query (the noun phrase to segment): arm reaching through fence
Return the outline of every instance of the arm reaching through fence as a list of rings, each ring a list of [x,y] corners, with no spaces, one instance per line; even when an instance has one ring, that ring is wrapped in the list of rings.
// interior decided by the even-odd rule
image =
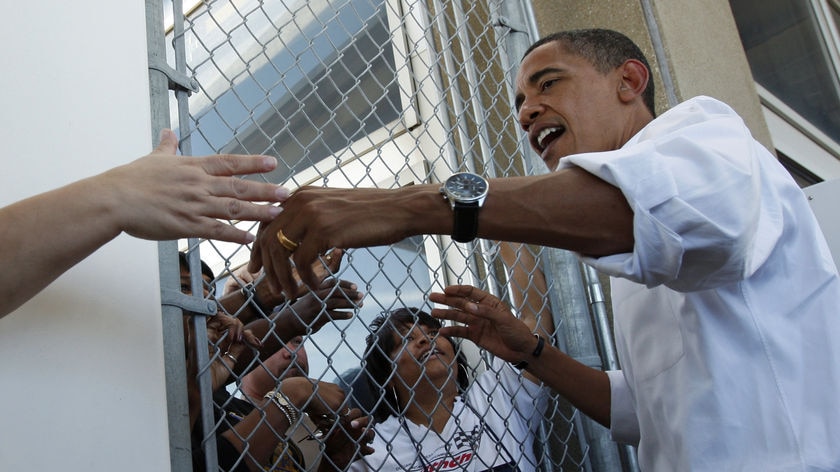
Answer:
[[[0,317],[4,316],[31,298],[68,269],[123,232],[139,238],[154,240],[168,240],[186,237],[199,237],[241,243],[251,242],[253,236],[218,219],[268,221],[283,211],[278,207],[254,202],[282,202],[289,195],[287,190],[272,184],[243,180],[232,176],[268,172],[276,167],[276,159],[265,156],[223,155],[203,157],[175,157],[178,140],[171,130],[163,130],[159,145],[151,154],[98,175],[29,198],[0,209],[0,261],[3,267],[15,267],[21,270],[3,272],[0,286]]]
[[[448,286],[443,293],[430,293],[430,301],[449,306],[449,309],[437,308],[430,313],[436,318],[450,320],[461,324],[441,328],[441,334],[469,339],[501,359],[513,363],[525,362],[527,371],[566,398],[586,414],[605,426],[609,426],[610,408],[610,387],[607,373],[584,365],[544,341],[540,342],[526,323],[516,318],[505,304],[492,295],[473,286]]]

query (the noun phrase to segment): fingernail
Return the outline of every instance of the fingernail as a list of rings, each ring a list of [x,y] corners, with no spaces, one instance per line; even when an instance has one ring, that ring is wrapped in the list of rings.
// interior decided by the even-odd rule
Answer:
[[[277,159],[271,156],[263,156],[262,161],[265,167],[273,168],[276,167],[277,163]]]
[[[352,420],[350,423],[351,427],[356,428],[360,427],[360,422],[357,420]]]
[[[276,193],[277,198],[280,199],[285,199],[289,197],[291,193],[290,190],[282,186],[277,186]]]
[[[269,213],[272,218],[276,217],[283,212],[283,208],[280,206],[271,206]],[[278,199],[282,199],[284,197],[278,197]]]

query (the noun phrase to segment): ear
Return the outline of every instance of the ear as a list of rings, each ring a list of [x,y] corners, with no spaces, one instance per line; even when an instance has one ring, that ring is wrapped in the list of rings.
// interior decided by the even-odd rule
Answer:
[[[627,59],[618,69],[621,75],[618,93],[620,101],[628,103],[641,96],[646,88],[650,79],[650,75],[646,66],[640,61],[633,59]]]

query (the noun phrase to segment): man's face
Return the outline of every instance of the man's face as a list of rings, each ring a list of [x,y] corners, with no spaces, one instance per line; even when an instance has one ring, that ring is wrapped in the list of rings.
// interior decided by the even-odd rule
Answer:
[[[621,102],[617,93],[622,81],[619,70],[612,71],[606,75],[601,74],[585,59],[569,53],[560,43],[551,42],[534,49],[522,62],[516,81],[516,108],[520,125],[528,133],[530,144],[551,171],[555,170],[561,158],[572,154],[619,149],[623,143]]]

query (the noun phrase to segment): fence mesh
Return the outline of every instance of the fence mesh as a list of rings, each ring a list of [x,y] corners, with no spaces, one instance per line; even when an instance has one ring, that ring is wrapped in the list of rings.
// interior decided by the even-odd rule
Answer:
[[[377,352],[397,362],[429,344],[443,350],[448,344],[412,309],[411,323],[386,322],[399,344],[385,353],[374,321],[379,315],[408,307],[429,311],[428,294],[454,283],[473,284],[502,298],[521,317],[531,320],[551,343],[562,339],[563,318],[552,315],[548,295],[557,283],[544,275],[543,249],[488,241],[456,245],[448,237],[417,236],[394,245],[332,253],[324,263],[333,269],[335,281],[290,303],[268,290],[259,275],[243,271],[251,247],[211,241],[182,241],[182,289],[218,301],[219,313],[213,316],[185,312],[184,329],[194,468],[198,470],[317,470],[317,466],[357,470],[555,470],[588,470],[587,449],[578,412],[469,343],[455,343],[452,348],[464,357],[464,369],[447,365],[451,378],[463,375],[470,385],[455,404],[449,383],[431,394],[433,407],[423,420],[396,421],[397,429],[385,429],[386,420],[377,421],[375,447],[387,456],[383,463],[347,460],[361,451],[342,416],[350,406],[369,414],[390,409],[392,418],[409,415],[406,404],[427,404],[429,388],[422,380],[439,368],[424,355],[412,356],[404,365],[419,377],[408,379],[394,371],[383,381],[372,382],[370,367]],[[512,110],[511,71],[518,58],[509,58],[501,44],[510,30],[498,27],[499,15],[496,2],[435,0],[228,0],[164,5],[166,21],[179,26],[168,30],[169,60],[174,63],[178,44],[184,48],[186,73],[199,87],[185,99],[172,99],[172,122],[189,154],[240,153],[276,155],[280,164],[274,172],[255,177],[294,188],[306,185],[389,188],[440,181],[453,172],[466,169],[490,176],[514,176],[543,171],[529,168]],[[202,285],[190,283],[189,258],[202,260]],[[454,419],[444,428],[426,427],[441,414]],[[244,343],[236,338],[240,322],[247,330]],[[230,222],[255,233],[255,224]],[[364,292],[363,303],[353,297],[356,291]]]

